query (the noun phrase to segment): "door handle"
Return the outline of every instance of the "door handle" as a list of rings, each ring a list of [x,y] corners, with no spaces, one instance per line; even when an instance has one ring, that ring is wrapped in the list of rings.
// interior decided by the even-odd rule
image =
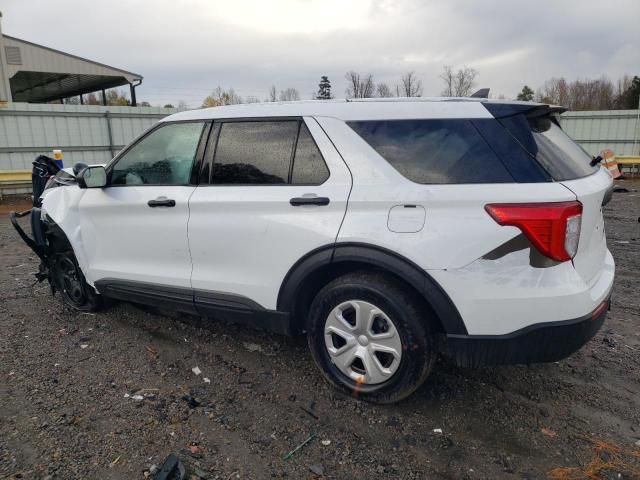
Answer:
[[[175,200],[166,198],[167,197],[159,197],[151,201],[150,199],[148,202],[148,206],[153,208],[158,207],[175,207],[176,203]]]
[[[330,199],[327,197],[320,197],[315,196],[311,197],[295,197],[290,199],[290,204],[293,206],[313,205],[318,206],[325,206],[330,203]]]

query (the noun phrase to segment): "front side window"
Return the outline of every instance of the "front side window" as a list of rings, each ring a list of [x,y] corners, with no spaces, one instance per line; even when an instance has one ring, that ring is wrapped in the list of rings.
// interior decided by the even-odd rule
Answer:
[[[216,149],[213,167],[213,183],[226,185],[233,184],[287,184],[293,148],[298,130],[298,121],[245,121],[222,123]]]
[[[185,185],[189,184],[193,165],[204,122],[187,122],[185,123],[169,123],[151,132],[126,152],[117,160],[110,173],[110,185]]]
[[[466,119],[420,119],[414,120],[364,121],[348,122],[349,126],[357,133],[401,174],[413,182],[424,184],[504,183],[513,182],[513,178],[506,169],[501,161],[477,130],[471,121]]]

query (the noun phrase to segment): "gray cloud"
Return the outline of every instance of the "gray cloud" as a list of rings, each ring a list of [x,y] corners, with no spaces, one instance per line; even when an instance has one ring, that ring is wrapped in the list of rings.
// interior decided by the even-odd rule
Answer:
[[[640,3],[636,0],[611,0],[606,2],[564,1],[453,0],[438,3],[413,0],[296,1],[292,0],[210,2],[205,0],[92,2],[77,0],[10,0],[3,5],[3,31],[8,34],[142,74],[145,78],[138,97],[155,103],[176,102],[181,99],[195,107],[214,86],[234,87],[239,94],[265,98],[270,85],[297,88],[305,99],[315,92],[320,75],[330,76],[335,96],[343,96],[346,85],[343,74],[350,69],[373,73],[376,80],[395,85],[402,73],[414,69],[424,84],[425,95],[438,95],[443,85],[438,77],[444,64],[474,66],[480,73],[478,85],[491,87],[494,94],[515,95],[525,83],[535,87],[554,75],[570,78],[608,75],[614,79],[626,73],[637,74],[640,63],[639,34]]]

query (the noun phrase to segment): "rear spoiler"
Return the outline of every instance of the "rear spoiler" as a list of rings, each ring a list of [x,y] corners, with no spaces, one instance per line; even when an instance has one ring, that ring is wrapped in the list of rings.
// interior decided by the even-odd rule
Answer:
[[[488,98],[490,90],[490,88],[482,88],[470,95],[470,98]]]
[[[529,117],[534,117],[556,115],[566,112],[568,108],[556,105],[551,105],[525,102],[511,103],[501,103],[483,102],[484,107],[497,119],[523,114]]]

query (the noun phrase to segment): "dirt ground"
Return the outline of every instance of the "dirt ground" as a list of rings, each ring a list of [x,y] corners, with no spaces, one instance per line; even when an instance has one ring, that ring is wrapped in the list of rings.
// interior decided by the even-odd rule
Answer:
[[[33,284],[37,260],[19,239],[4,214],[0,220],[0,478],[93,479],[142,479],[172,451],[185,463],[190,478],[224,479],[245,478],[382,478],[435,479],[640,478],[640,183],[618,182],[616,186],[630,191],[616,193],[605,211],[609,245],[618,265],[612,309],[601,332],[579,352],[559,363],[480,369],[459,369],[440,359],[426,385],[404,402],[389,406],[376,406],[339,394],[326,384],[312,362],[304,339],[285,338],[244,327],[117,303],[100,314],[81,314],[64,307],[58,297],[51,298],[45,284]],[[311,436],[311,440],[288,459],[282,457]],[[0,209],[19,209],[5,202]]]

